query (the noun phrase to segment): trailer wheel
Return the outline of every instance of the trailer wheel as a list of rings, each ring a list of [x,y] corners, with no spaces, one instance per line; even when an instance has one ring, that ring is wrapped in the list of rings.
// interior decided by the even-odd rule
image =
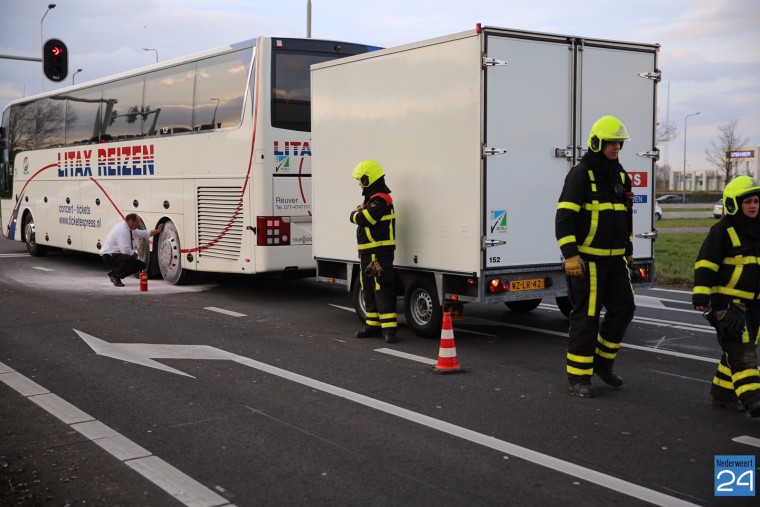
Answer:
[[[421,278],[410,283],[405,292],[404,299],[404,305],[406,321],[410,328],[419,336],[426,338],[432,338],[440,335],[443,314],[441,305],[438,299],[434,283],[430,280]]]
[[[363,298],[362,294],[360,277],[358,275],[354,282],[352,292],[352,297],[354,305],[356,315],[362,324],[366,324],[366,309]]]
[[[26,213],[23,224],[23,235],[26,248],[29,254],[34,257],[45,256],[49,250],[47,246],[39,245],[36,241],[36,235],[33,215],[30,213]]]
[[[542,300],[540,299],[530,299],[532,300],[509,301],[504,304],[512,311],[516,313],[526,313],[531,311],[538,307]]]
[[[176,285],[180,285],[186,281],[188,277],[187,271],[182,268],[181,263],[181,251],[179,234],[175,225],[170,221],[165,222],[163,231],[159,234],[158,249],[158,263],[162,277],[168,282]]]
[[[569,297],[565,296],[556,297],[556,301],[557,305],[561,312],[565,317],[569,317],[572,310],[572,303]]]

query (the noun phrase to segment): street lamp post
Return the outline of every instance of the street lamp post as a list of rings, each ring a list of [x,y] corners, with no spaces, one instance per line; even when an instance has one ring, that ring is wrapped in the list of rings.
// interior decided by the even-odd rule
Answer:
[[[40,48],[41,54],[44,49],[43,24],[43,22],[48,12],[52,9],[56,7],[56,4],[49,4],[48,7],[40,21],[40,37],[41,43]],[[44,91],[44,69],[41,68],[42,73],[41,84],[41,91]],[[44,61],[44,55],[41,55]]]
[[[76,84],[75,83],[75,77],[78,73],[82,72],[83,69],[80,68],[76,70],[72,76],[72,85]]]
[[[686,155],[687,137],[687,121],[689,117],[701,114],[701,112],[697,112],[690,114],[686,115],[684,119],[684,146],[683,169],[683,177],[682,186],[683,184],[682,193],[682,203],[686,201],[685,195],[686,191],[686,163],[687,159]]]
[[[311,38],[311,0],[307,0],[307,9],[306,16],[307,20],[306,31],[306,38]]]
[[[144,51],[151,51],[155,52],[155,61],[157,64],[159,60],[158,51],[156,48],[143,48]]]

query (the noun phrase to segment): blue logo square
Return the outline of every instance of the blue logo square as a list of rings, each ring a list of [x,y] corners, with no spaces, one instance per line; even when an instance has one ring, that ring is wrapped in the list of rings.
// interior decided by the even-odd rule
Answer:
[[[756,496],[756,477],[755,456],[743,455],[716,455],[714,459],[714,496]]]

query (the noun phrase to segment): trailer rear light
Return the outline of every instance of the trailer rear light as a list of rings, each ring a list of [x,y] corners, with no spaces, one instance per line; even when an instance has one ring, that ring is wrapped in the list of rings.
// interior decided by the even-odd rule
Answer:
[[[282,217],[273,217],[259,216],[257,219],[257,246],[285,246],[290,245],[290,223]]]
[[[648,268],[645,266],[640,266],[638,267],[634,266],[630,271],[631,281],[635,283],[636,282],[644,282],[649,280],[648,273]]]
[[[489,284],[488,290],[492,294],[508,292],[509,285],[507,281],[502,280],[498,279],[492,279]]]

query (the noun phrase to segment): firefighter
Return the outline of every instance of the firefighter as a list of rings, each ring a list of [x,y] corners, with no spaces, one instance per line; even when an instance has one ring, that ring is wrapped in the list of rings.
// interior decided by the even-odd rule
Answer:
[[[363,328],[354,335],[359,338],[378,336],[384,337],[386,343],[396,342],[397,319],[396,308],[396,296],[394,283],[395,219],[393,202],[381,165],[374,160],[363,160],[355,167],[352,177],[359,182],[362,189],[363,201],[350,215],[350,221],[357,226],[357,240],[360,262],[360,276],[361,290],[366,312],[366,320]]]
[[[711,386],[711,393],[714,406],[739,411],[746,409],[751,417],[760,417],[760,379],[756,351],[760,334],[760,224],[758,217],[760,206],[760,186],[750,176],[739,176],[726,185],[723,192],[724,217],[711,228],[700,249],[695,265],[694,283],[692,300],[695,309],[702,312],[717,332],[718,341],[723,353]]]
[[[592,125],[588,140],[588,150],[577,164],[567,174],[557,207],[555,219],[555,233],[564,261],[564,268],[568,277],[568,289],[573,308],[570,314],[569,338],[566,368],[571,394],[583,397],[594,397],[591,378],[594,373],[605,383],[614,387],[621,387],[624,381],[612,369],[626,330],[633,317],[635,309],[630,273],[632,262],[632,206],[631,179],[618,160],[618,153],[629,136],[623,122],[612,116],[603,116]],[[600,320],[600,310],[603,305],[606,309],[604,320]]]

